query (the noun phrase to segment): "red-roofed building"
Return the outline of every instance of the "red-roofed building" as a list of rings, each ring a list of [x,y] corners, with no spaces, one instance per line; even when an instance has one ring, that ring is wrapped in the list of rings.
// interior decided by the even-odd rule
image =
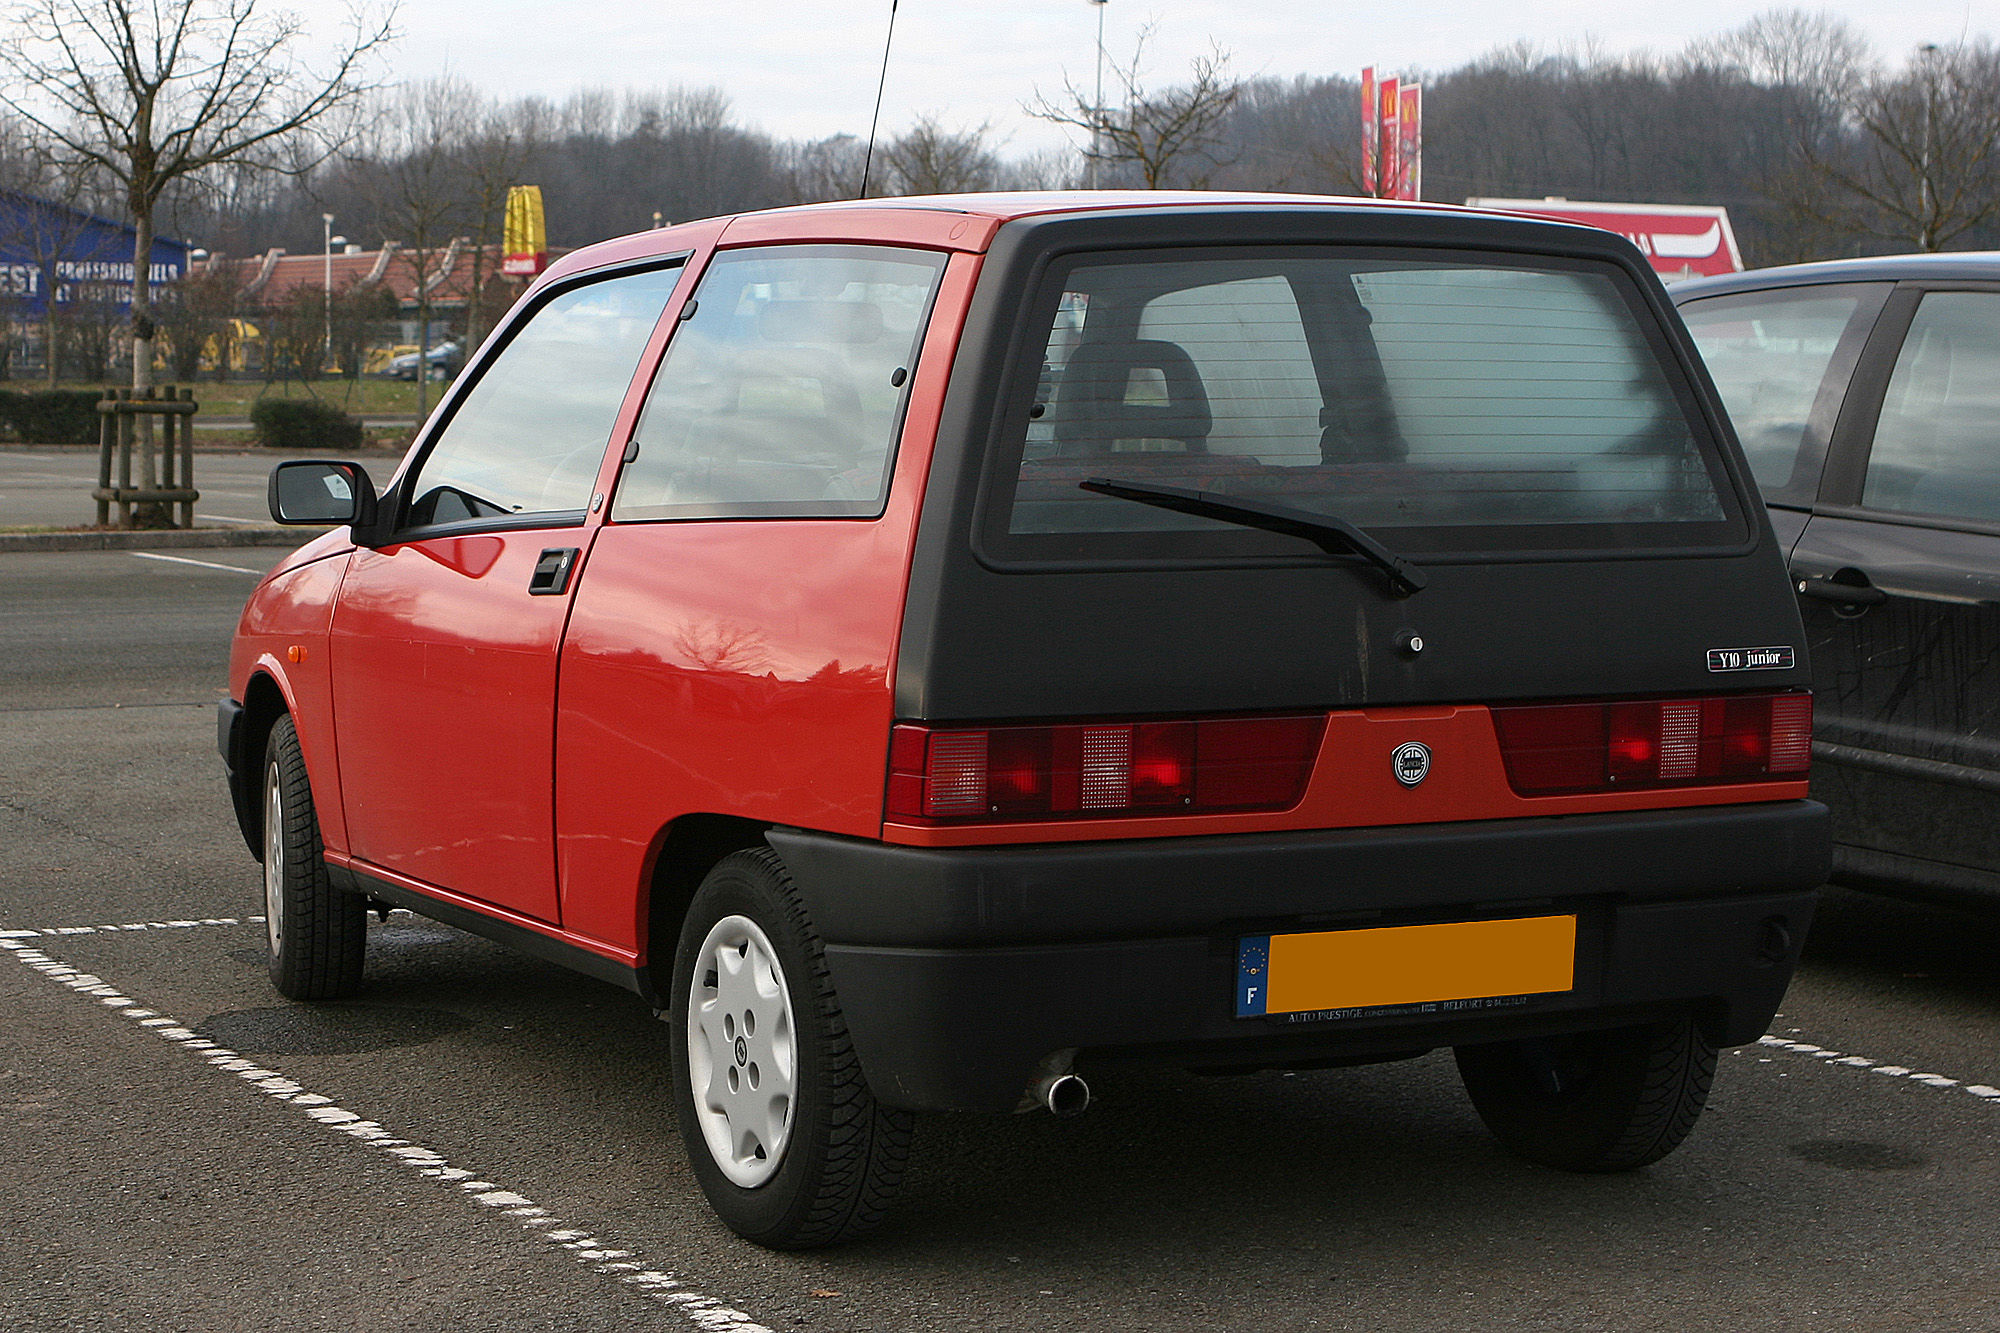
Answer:
[[[414,349],[419,340],[419,255],[393,241],[372,252],[350,244],[329,257],[322,253],[289,254],[278,247],[250,259],[215,256],[192,267],[193,278],[225,272],[232,287],[235,313],[246,324],[237,331],[243,343],[231,359],[236,369],[255,370],[267,355],[285,355],[266,335],[281,337],[289,324],[298,322],[300,305],[330,288],[336,302],[332,333],[335,347],[347,347],[335,360],[378,372],[393,354]],[[502,274],[500,246],[476,247],[462,238],[421,258],[430,330],[422,341],[432,346],[466,334],[470,321],[477,336],[489,331],[530,280]],[[341,315],[341,300],[380,292],[380,305],[364,315],[365,331]],[[293,342],[311,342],[310,330],[292,330]],[[476,291],[479,296],[478,318],[467,321]]]
[[[414,321],[418,307],[418,256],[392,241],[379,250],[367,251],[353,244],[329,257],[322,254],[289,254],[277,247],[258,257],[238,259],[212,258],[208,265],[225,264],[233,271],[246,308],[273,310],[285,307],[300,288],[321,291],[330,283],[335,294],[358,287],[383,287],[392,292],[403,315]],[[460,324],[475,287],[481,288],[485,305],[503,310],[526,285],[525,280],[502,275],[500,246],[475,247],[462,238],[425,257],[424,278],[434,319]]]

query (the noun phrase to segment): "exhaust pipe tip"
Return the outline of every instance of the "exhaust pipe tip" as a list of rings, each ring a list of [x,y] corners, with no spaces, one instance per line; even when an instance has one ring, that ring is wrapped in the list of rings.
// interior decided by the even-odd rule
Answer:
[[[1086,1082],[1074,1074],[1063,1074],[1044,1082],[1042,1101],[1049,1111],[1060,1118],[1073,1118],[1082,1114],[1087,1108],[1092,1096]]]

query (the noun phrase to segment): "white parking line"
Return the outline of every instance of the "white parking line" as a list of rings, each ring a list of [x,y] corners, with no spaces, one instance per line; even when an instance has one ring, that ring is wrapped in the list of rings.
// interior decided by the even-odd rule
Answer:
[[[178,563],[251,575],[261,578],[265,571],[207,561],[147,552],[130,552],[136,558]]]
[[[2000,1104],[2000,1089],[1984,1084],[1973,1084],[1938,1074],[1921,1072],[1909,1066],[1897,1065],[1781,1037],[1767,1035],[1759,1038],[1759,1044],[1768,1048],[1786,1051],[1824,1061],[1828,1064],[1862,1070],[1905,1080],[1941,1090],[1959,1090],[1990,1104]]]
[[[252,525],[266,524],[270,521],[251,518],[244,518],[196,513],[195,518],[205,521]]]
[[[437,1183],[511,1219],[549,1245],[562,1249],[592,1270],[679,1311],[695,1327],[709,1333],[772,1333],[747,1315],[690,1286],[669,1272],[647,1265],[636,1252],[612,1246],[589,1229],[571,1225],[523,1195],[466,1168],[452,1165],[443,1155],[397,1135],[379,1123],[337,1105],[286,1076],[204,1038],[173,1017],[145,1007],[99,977],[86,973],[25,942],[22,936],[104,933],[229,923],[229,919],[0,932],[0,948],[56,984],[97,1000],[139,1027],[200,1056],[213,1068],[235,1075],[276,1101],[291,1104],[319,1126],[351,1136]]]
[[[259,915],[245,918],[180,919],[167,921],[132,922],[112,925],[78,925],[43,928],[29,928],[0,930],[0,940],[14,940],[46,936],[68,936],[187,928],[209,926],[227,926],[240,925],[246,922],[262,924],[266,918]]]

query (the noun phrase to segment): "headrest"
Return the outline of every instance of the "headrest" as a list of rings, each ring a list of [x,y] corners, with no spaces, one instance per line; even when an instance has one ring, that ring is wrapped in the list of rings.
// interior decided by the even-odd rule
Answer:
[[[1191,357],[1176,343],[1154,340],[1137,340],[1126,342],[1086,342],[1076,347],[1062,373],[1059,390],[1051,407],[1054,436],[1062,454],[1105,452],[1116,439],[1165,439],[1182,441],[1191,453],[1203,451],[1213,423],[1208,396]],[[1166,402],[1155,401],[1163,386]]]

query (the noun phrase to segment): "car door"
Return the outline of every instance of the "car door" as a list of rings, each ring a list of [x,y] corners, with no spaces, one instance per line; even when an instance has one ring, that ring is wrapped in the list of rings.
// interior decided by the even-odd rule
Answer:
[[[1890,300],[1857,372],[1850,404],[1836,433],[1817,506],[1792,556],[1804,607],[1817,697],[1814,791],[1834,809],[1839,870],[1850,883],[1904,889],[2000,891],[2000,645],[2000,284],[1903,285]]]
[[[355,552],[331,626],[333,692],[350,852],[360,860],[413,881],[550,922],[558,920],[552,817],[555,684],[558,648],[597,509],[596,481],[611,433],[680,269],[658,265],[552,288],[508,332],[391,493],[402,527],[387,545]]]

